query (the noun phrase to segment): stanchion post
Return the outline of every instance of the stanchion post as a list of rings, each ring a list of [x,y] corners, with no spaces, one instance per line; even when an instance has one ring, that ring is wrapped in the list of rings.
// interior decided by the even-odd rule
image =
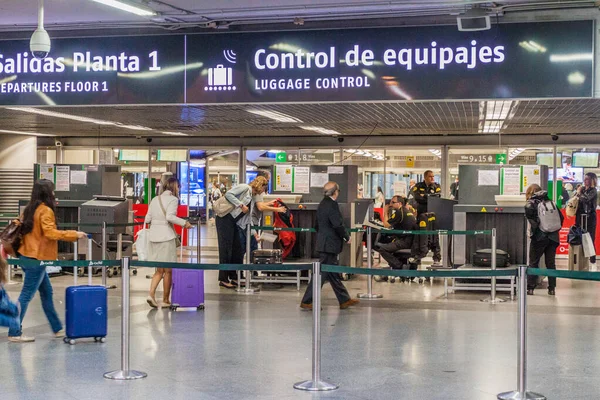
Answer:
[[[381,294],[372,294],[372,288],[373,276],[369,275],[367,278],[367,293],[359,293],[356,297],[363,299],[379,299],[383,297]],[[367,227],[367,263],[368,269],[372,268],[372,227]]]
[[[93,266],[92,268],[91,263],[93,256],[93,242],[92,235],[88,233],[87,257],[87,261],[89,262],[88,269],[88,285],[92,286],[93,281],[92,283]]]
[[[77,266],[73,266],[73,276],[74,286],[77,286],[78,282],[78,268]],[[78,261],[78,240],[74,242],[74,248],[73,259],[74,261]]]
[[[492,228],[492,235],[491,258],[491,267],[492,271],[496,271],[497,253],[497,247],[496,228]],[[492,276],[491,283],[491,302],[495,302],[496,298],[496,286],[497,280],[495,276]]]
[[[105,373],[103,378],[115,380],[133,380],[147,377],[147,373],[138,371],[132,370],[131,371],[129,362],[130,360],[130,331],[130,297],[129,299],[130,292],[129,283],[130,279],[129,272],[130,257],[126,257],[121,260],[122,274],[122,309],[121,344],[121,369],[114,371]]]
[[[313,262],[313,275],[312,279],[313,289],[313,308],[312,357],[312,379],[310,380],[299,382],[294,385],[295,389],[307,391],[330,391],[338,389],[339,385],[329,383],[321,380],[321,331],[320,327],[321,305],[321,266],[320,262]]]
[[[520,266],[518,269],[519,276],[518,297],[518,344],[517,367],[518,372],[517,379],[517,390],[498,394],[496,399],[503,400],[546,400],[546,396],[533,392],[527,391],[527,301],[527,266]]]
[[[106,221],[103,221],[102,230],[102,244],[101,248],[102,260],[107,260],[107,238],[108,240]],[[106,267],[102,267],[102,286],[106,287],[107,285],[107,274]]]
[[[200,264],[201,262],[201,219],[199,216],[197,223],[197,243],[196,247],[197,255],[197,263]]]
[[[493,228],[492,231],[491,257],[491,268],[493,274],[496,270],[497,254],[497,241],[496,228]],[[500,303],[506,300],[496,297],[496,293],[497,277],[492,275],[491,280],[491,293],[489,298],[482,300],[493,304]]]
[[[440,246],[441,246],[442,266],[444,268],[448,268],[449,264],[448,247],[448,235],[440,231],[438,234]],[[444,295],[446,299],[448,296],[448,278],[444,276]],[[431,278],[432,283],[434,278]]]
[[[243,290],[240,286],[240,282],[239,271],[238,272],[238,287],[235,291],[245,294],[252,294],[260,292],[260,288],[253,288],[251,285],[251,271],[247,270],[245,272],[246,275],[245,280],[245,287]],[[251,223],[246,228],[246,251],[245,260],[246,264],[251,264]]]

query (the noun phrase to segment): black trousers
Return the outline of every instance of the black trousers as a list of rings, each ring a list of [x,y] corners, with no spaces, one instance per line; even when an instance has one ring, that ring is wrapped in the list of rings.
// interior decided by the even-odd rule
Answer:
[[[215,219],[218,239],[219,261],[220,264],[243,264],[243,256],[242,249],[238,232],[236,228],[236,220],[229,214],[223,217],[216,217]],[[227,282],[236,279],[237,275],[235,271],[219,271],[219,281]]]
[[[405,243],[400,240],[396,240],[390,243],[384,243],[378,244],[376,249],[380,254],[388,263],[392,269],[403,269],[403,264],[398,257],[395,256],[394,253],[399,250],[412,248],[412,244]]]
[[[550,240],[547,236],[539,240],[531,240],[530,244],[529,267],[535,268],[539,268],[539,263],[542,257],[545,256],[545,265],[547,269],[556,269],[556,250],[559,244],[559,243]],[[537,282],[537,276],[528,276],[528,281],[527,285],[529,290],[535,289]],[[556,288],[556,277],[548,277],[548,288]]]
[[[341,274],[326,272],[322,272],[321,276],[322,278],[321,287],[326,282],[330,283],[339,303],[342,304],[350,300],[351,298],[341,279]],[[338,255],[331,253],[320,253],[320,260],[321,264],[338,265]],[[314,275],[310,281],[302,300],[302,303],[307,304],[312,304],[313,298],[313,283]]]

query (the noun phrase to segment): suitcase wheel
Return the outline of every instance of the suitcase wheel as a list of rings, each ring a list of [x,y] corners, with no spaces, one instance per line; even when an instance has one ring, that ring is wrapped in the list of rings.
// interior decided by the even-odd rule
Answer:
[[[63,341],[64,343],[68,343],[69,342],[69,338],[65,337],[64,336]]]
[[[395,277],[390,277],[389,279],[390,283],[395,283],[396,279]]]
[[[104,337],[94,337],[94,341],[97,342],[104,343],[106,342],[106,338]]]
[[[179,306],[173,305],[172,305],[168,308],[172,311],[177,311],[178,307]]]
[[[112,278],[113,276],[113,271],[110,269],[108,269],[106,275],[107,273],[107,277],[109,278]]]
[[[137,269],[135,269],[131,272],[133,272],[133,275],[137,275],[137,271],[138,273]]]
[[[203,305],[199,305],[197,308],[197,310],[201,311],[199,310],[204,310],[205,308],[205,306]]]
[[[76,343],[75,339],[69,339],[68,342],[68,344],[73,345],[77,344]]]

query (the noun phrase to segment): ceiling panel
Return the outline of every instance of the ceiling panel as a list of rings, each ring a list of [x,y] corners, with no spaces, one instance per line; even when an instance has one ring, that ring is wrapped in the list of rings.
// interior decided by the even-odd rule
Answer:
[[[119,125],[101,125],[50,116],[33,114],[19,110],[0,109],[0,129],[50,134],[62,137],[111,136],[131,137],[138,136],[160,136],[162,131],[187,133],[192,136],[215,137],[231,136],[240,137],[299,136],[323,136],[323,134],[302,129],[303,125],[333,130],[343,135],[479,135],[480,101],[446,101],[441,102],[395,102],[339,103],[229,105],[98,107],[75,107],[41,108],[54,112],[111,122]],[[503,124],[501,134],[595,133],[600,133],[600,100],[586,99],[582,100],[536,100],[520,101],[514,111],[514,116]],[[301,121],[296,123],[284,123],[247,112],[250,108],[277,112],[291,116]],[[142,126],[152,129],[145,131],[126,129],[122,125]]]

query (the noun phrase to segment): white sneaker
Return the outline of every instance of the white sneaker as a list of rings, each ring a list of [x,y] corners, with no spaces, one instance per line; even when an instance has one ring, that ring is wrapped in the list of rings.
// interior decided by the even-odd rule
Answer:
[[[592,272],[596,272],[597,270],[597,264],[595,263],[590,263],[589,268],[590,271]]]
[[[19,336],[9,336],[8,338],[9,342],[17,343],[21,343],[34,342],[35,340],[36,339],[32,337],[28,337],[26,336],[23,335]]]

